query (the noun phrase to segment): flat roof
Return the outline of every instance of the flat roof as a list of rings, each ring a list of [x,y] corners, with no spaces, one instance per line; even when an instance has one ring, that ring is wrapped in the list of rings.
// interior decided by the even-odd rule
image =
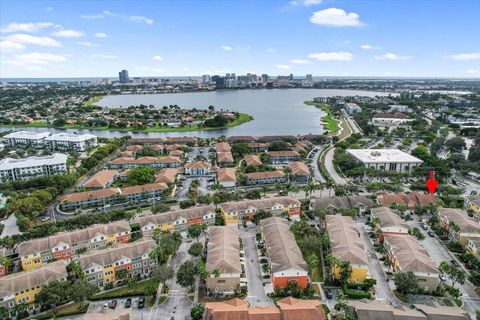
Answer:
[[[89,134],[83,134],[79,135],[77,134],[63,133],[59,133],[57,134],[53,134],[44,140],[51,141],[59,140],[64,141],[69,141],[76,142],[88,140],[92,139],[97,138],[95,135]]]
[[[362,162],[365,163],[422,163],[423,161],[413,156],[398,149],[347,149],[346,151]]]
[[[17,159],[10,158],[6,158],[0,161],[0,170],[9,170],[19,168],[38,167],[38,166],[59,164],[66,163],[67,159],[67,155],[58,153],[54,153],[56,154],[41,157],[33,156],[25,158]]]
[[[43,139],[49,136],[51,134],[48,132],[40,132],[22,131],[18,131],[10,133],[4,136],[4,138],[26,139]]]

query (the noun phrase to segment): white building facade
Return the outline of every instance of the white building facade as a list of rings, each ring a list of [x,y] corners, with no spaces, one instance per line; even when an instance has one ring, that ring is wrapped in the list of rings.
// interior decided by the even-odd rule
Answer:
[[[53,134],[45,139],[44,142],[45,146],[53,150],[64,151],[74,151],[81,152],[91,148],[97,146],[97,138],[95,135],[87,134],[80,135],[64,133],[57,134]]]
[[[56,174],[62,174],[67,173],[67,155],[57,153],[48,156],[38,157],[34,156],[26,158],[20,159],[6,158],[0,161],[0,181],[15,180],[26,180],[41,176],[50,176]]]
[[[25,131],[17,131],[4,136],[4,140],[5,144],[11,147],[34,148],[42,148],[44,139],[50,135],[50,133],[46,132],[39,133],[35,132]]]
[[[358,160],[364,164],[367,168],[371,168],[382,171],[394,171],[400,173],[407,173],[412,172],[414,168],[421,164],[423,161],[400,150],[396,149],[347,149],[346,151]]]

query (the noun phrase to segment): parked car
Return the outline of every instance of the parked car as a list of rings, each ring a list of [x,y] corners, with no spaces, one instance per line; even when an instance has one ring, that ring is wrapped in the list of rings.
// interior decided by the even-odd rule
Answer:
[[[450,263],[455,266],[458,266],[458,262],[456,260],[452,259],[451,261],[450,259]]]
[[[433,232],[433,231],[430,230],[427,232],[430,237],[434,237],[435,236]]]
[[[41,218],[41,222],[45,222],[51,219],[51,217],[49,216],[45,216]]]
[[[332,299],[333,297],[333,292],[329,289],[325,289],[325,291],[324,291],[327,298],[328,299]]]
[[[425,223],[423,223],[421,224],[420,225],[423,230],[428,230],[428,228],[426,224]]]
[[[125,308],[130,308],[131,306],[132,299],[131,298],[127,298],[125,302]]]
[[[115,300],[112,300],[109,306],[111,309],[115,309],[117,305],[118,301],[117,303],[117,300],[113,299]]]
[[[110,303],[106,302],[103,307],[105,309],[109,308],[109,304]]]
[[[138,301],[138,308],[140,309],[144,308],[145,304],[145,296],[144,298],[143,296],[139,298]]]
[[[440,280],[444,282],[445,281],[447,280],[445,276],[441,275],[439,275]]]

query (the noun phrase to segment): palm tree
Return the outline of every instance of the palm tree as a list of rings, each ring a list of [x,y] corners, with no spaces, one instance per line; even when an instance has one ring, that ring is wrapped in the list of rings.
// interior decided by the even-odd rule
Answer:
[[[334,278],[334,274],[335,270],[339,264],[340,262],[338,258],[332,255],[331,255],[327,257],[326,261],[329,266],[330,270],[330,275],[332,279]]]
[[[267,274],[268,272],[269,274],[270,269],[269,265],[266,263],[264,264],[262,264],[261,268],[263,273]]]
[[[310,271],[311,278],[315,280],[316,276],[318,269],[319,261],[318,257],[314,254],[310,254],[307,258],[307,261],[306,261],[309,267]]]

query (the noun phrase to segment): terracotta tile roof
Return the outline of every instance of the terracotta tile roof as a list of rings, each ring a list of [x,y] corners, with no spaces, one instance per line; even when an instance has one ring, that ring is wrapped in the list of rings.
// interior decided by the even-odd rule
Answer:
[[[261,227],[267,253],[270,260],[271,270],[274,273],[293,269],[296,270],[308,271],[307,265],[297,244],[294,236],[290,229],[289,222],[285,219],[277,217],[271,217],[261,221]]]
[[[246,179],[259,179],[274,178],[278,178],[285,177],[285,174],[281,171],[267,171],[263,172],[257,172],[247,173],[244,175],[248,178]]]
[[[262,162],[259,156],[255,155],[245,155],[244,158],[245,161],[247,166],[258,166],[262,164]]]
[[[229,273],[241,273],[240,258],[240,248],[238,228],[236,224],[231,226],[212,226],[208,228],[208,239],[206,269],[211,272],[216,269],[222,274]]]
[[[407,205],[407,208],[413,209],[415,207],[419,205],[428,205],[430,202],[435,204],[439,202],[439,198],[435,195],[430,194],[426,194],[419,192],[413,192],[409,193],[395,193],[397,194],[389,193],[383,193],[377,196],[377,201],[383,206],[389,207],[394,203]]]
[[[120,153],[120,157],[123,158],[132,158],[135,152],[133,151],[124,151]]]
[[[226,142],[220,142],[216,144],[216,151],[217,153],[224,152],[231,152],[231,146]]]
[[[276,306],[263,306],[249,307],[247,302],[237,298],[227,301],[205,303],[206,319],[211,320],[282,320],[281,312]]]
[[[353,208],[357,208],[361,206],[370,207],[374,205],[374,202],[368,198],[364,196],[349,196],[339,197],[336,196],[332,197],[316,197],[311,200],[311,207],[315,209],[330,209]]]
[[[347,303],[349,307],[354,309],[357,316],[359,320],[385,319],[396,320],[428,320],[427,316],[420,311],[403,306],[393,306],[383,302],[364,299],[359,300],[348,300]]]
[[[368,266],[368,259],[361,239],[355,224],[351,217],[336,215],[326,215],[326,221],[327,231],[330,238],[332,255],[342,261],[348,261],[352,264]]]
[[[302,162],[299,161],[289,162],[288,166],[291,170],[292,175],[310,176],[310,171],[307,166],[307,165]]]
[[[161,143],[165,142],[165,138],[132,138],[127,141],[128,144],[148,144],[157,143]]]
[[[168,139],[167,137],[165,143],[171,144],[174,143],[192,143],[196,142],[196,138],[194,137],[169,137]]]
[[[159,163],[180,163],[182,162],[180,158],[171,156],[167,156],[165,157],[161,157],[159,161]]]
[[[111,197],[116,195],[120,195],[120,193],[121,193],[119,188],[107,188],[109,189],[94,190],[90,191],[78,192],[65,195],[61,198],[61,202],[77,202],[89,200],[93,200]]]
[[[178,168],[165,168],[160,170],[156,178],[155,182],[160,183],[164,183],[169,184],[174,182],[175,180],[176,175],[178,174],[179,170]]]
[[[211,167],[211,164],[205,161],[196,161],[194,162],[189,162],[185,164],[185,167],[188,168],[206,168]]]
[[[225,212],[235,212],[244,211],[248,209],[253,208],[257,210],[265,210],[269,211],[272,210],[272,207],[282,205],[280,206],[288,207],[292,206],[299,207],[301,204],[299,200],[294,198],[286,197],[277,197],[273,198],[270,198],[251,200],[236,201],[232,202],[222,203],[218,206]]]
[[[121,189],[121,194],[126,196],[129,195],[142,193],[147,192],[151,192],[155,191],[168,189],[168,186],[164,183],[150,183],[152,184],[139,185],[137,186],[125,187]]]
[[[407,223],[398,215],[391,209],[387,207],[380,207],[376,208],[371,208],[371,215],[380,219],[380,227],[382,228],[397,227],[401,227],[406,229],[410,229]]]
[[[141,145],[130,145],[132,146],[128,146],[125,150],[127,151],[131,151],[136,152],[140,150],[143,150],[144,147]]]
[[[217,178],[219,182],[227,182],[236,181],[236,169],[234,168],[219,168],[217,171]]]
[[[283,316],[282,320],[326,320],[327,318],[325,314],[322,306],[319,300],[304,300],[296,299],[292,297],[287,297],[277,301],[277,304],[281,311]]]
[[[215,210],[214,206],[210,205],[209,206],[195,207],[187,209],[182,210],[170,211],[156,214],[144,217],[138,217],[138,221],[141,228],[151,223],[156,225],[160,225],[166,223],[172,223],[181,217],[188,220],[193,219],[201,218],[207,215],[215,215]]]
[[[257,137],[253,136],[229,136],[231,137],[227,137],[227,141],[256,141],[257,139]]]
[[[170,150],[169,156],[180,157],[184,154],[184,151],[180,150],[172,150],[171,152]]]
[[[463,233],[480,234],[480,224],[470,217],[468,215],[464,210],[458,209],[446,208],[442,208],[438,210],[438,214],[446,218],[450,221],[455,222],[460,228],[460,232]]]
[[[233,156],[231,152],[221,152],[217,153],[217,158],[219,163],[232,162],[234,161]]]
[[[107,186],[118,174],[118,170],[103,170],[99,171],[89,179],[83,184],[83,187],[92,188],[103,188]]]

